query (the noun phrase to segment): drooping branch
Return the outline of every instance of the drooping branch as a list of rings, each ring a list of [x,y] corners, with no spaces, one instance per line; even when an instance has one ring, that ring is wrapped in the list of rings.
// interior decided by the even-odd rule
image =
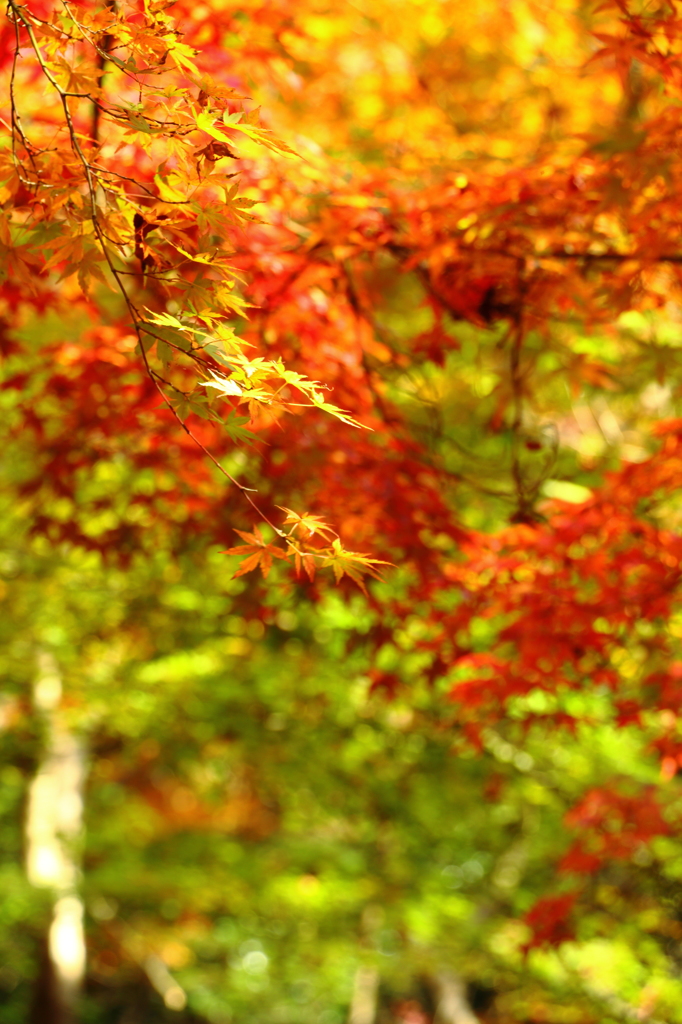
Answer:
[[[305,536],[294,544],[252,496],[254,490],[239,481],[179,412],[180,403],[217,423],[223,421],[225,403],[233,414],[240,403],[247,403],[252,417],[258,408],[277,415],[301,408],[316,409],[357,428],[362,425],[325,398],[326,385],[287,370],[281,359],[250,359],[237,336],[212,309],[197,310],[190,301],[180,320],[169,312],[157,313],[142,305],[131,291],[129,278],[147,289],[151,278],[165,307],[168,302],[163,293],[183,299],[182,268],[189,263],[193,272],[211,282],[216,304],[242,315],[247,304],[234,291],[241,279],[222,249],[188,251],[189,232],[196,229],[201,196],[213,203],[218,186],[226,197],[220,208],[225,222],[242,223],[255,201],[239,195],[237,186],[225,183],[235,175],[216,172],[216,160],[236,156],[230,147],[233,132],[276,151],[291,152],[261,127],[256,113],[210,110],[210,96],[202,89],[196,98],[183,89],[184,105],[143,81],[144,76],[167,72],[171,57],[181,72],[195,67],[164,12],[147,13],[148,27],[168,49],[157,64],[145,65],[144,53],[137,56],[128,36],[124,45],[133,51],[128,60],[110,56],[118,47],[117,24],[112,20],[103,37],[72,14],[67,2],[63,4],[76,32],[74,37],[58,28],[66,45],[76,40],[95,49],[95,77],[90,89],[60,82],[65,67],[53,61],[39,39],[44,26],[24,5],[8,0],[16,34],[15,58],[20,52],[20,33],[25,33],[40,71],[59,100],[63,130],[82,173],[75,209],[83,209],[96,244],[89,251],[91,274],[103,282],[105,268],[124,302],[135,337],[143,370],[181,430],[230,485],[238,490],[256,516],[285,544],[280,554],[297,569],[304,554],[308,573],[312,564],[332,568],[338,579],[347,574],[361,584],[362,574],[376,574],[378,561],[343,548],[337,536],[332,545],[307,549]],[[124,185],[130,178],[102,166],[97,151],[105,114],[119,132],[140,133],[181,146],[182,171],[176,189],[162,182],[154,191],[136,182],[138,195],[131,195]],[[143,113],[101,103],[100,94],[105,68],[109,62],[134,81],[150,109]],[[189,361],[200,374],[199,387],[208,389],[189,395],[156,369],[150,360],[150,338],[156,341],[158,359],[162,344],[179,368]],[[72,104],[90,102],[94,112],[90,138],[80,131]],[[12,89],[13,137],[33,159],[33,150],[22,131],[15,93]],[[197,132],[209,137],[209,145],[196,150],[190,137]],[[38,192],[44,183],[38,166],[30,186]],[[150,223],[160,236],[155,249],[149,249]],[[163,208],[154,221],[147,221],[151,202]],[[86,280],[89,270],[77,265],[65,267]],[[58,254],[43,262],[46,270],[61,263]],[[170,208],[179,210],[174,222],[165,211],[167,198]],[[125,265],[135,258],[141,270],[132,273]],[[113,17],[115,0],[107,6]],[[54,40],[55,30],[50,26],[49,39]]]

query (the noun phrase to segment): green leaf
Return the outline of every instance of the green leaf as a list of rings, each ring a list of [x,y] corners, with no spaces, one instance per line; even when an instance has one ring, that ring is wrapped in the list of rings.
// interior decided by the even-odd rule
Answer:
[[[240,416],[235,412],[231,412],[228,416],[224,417],[222,421],[232,441],[238,444],[247,444],[251,445],[260,440],[257,435],[250,431],[244,426],[250,422],[249,416]]]

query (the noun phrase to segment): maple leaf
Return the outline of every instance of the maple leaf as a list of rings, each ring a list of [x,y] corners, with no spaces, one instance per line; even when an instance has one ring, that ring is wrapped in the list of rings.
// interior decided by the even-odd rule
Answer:
[[[233,411],[221,420],[231,440],[238,444],[245,444],[252,445],[260,439],[252,432],[246,428],[246,424],[251,422],[250,417],[246,416],[239,416]]]
[[[290,545],[290,549],[293,550],[296,575],[300,576],[303,569],[311,582],[314,578],[316,573],[316,557],[315,553],[302,551]]]
[[[388,562],[373,558],[367,555],[347,550],[343,546],[339,538],[335,538],[332,543],[331,552],[324,558],[323,567],[331,566],[337,583],[346,575],[356,583],[365,594],[367,593],[363,578],[365,574],[377,579],[381,579],[381,571],[374,567],[381,565],[391,565]]]
[[[243,575],[260,567],[263,577],[267,578],[272,567],[273,559],[287,560],[289,556],[283,549],[265,541],[257,527],[251,532],[234,530],[247,543],[243,545],[238,545],[222,552],[223,554],[245,556],[234,576],[235,578]]]
[[[313,386],[308,392],[314,406],[315,407],[330,414],[341,421],[353,427],[368,429],[356,419],[343,410],[325,401],[321,394],[315,390]],[[298,384],[299,388],[302,385]]]
[[[202,381],[198,382],[200,386],[214,388],[220,396],[227,397],[238,397],[243,395],[243,388],[232,378],[223,377],[213,374],[214,379],[209,381]]]
[[[283,506],[276,506],[286,513],[286,517],[284,521],[284,525],[292,525],[291,535],[299,526],[306,533],[310,535],[318,534],[325,539],[329,539],[334,535],[334,531],[319,517],[306,512],[301,515]]]

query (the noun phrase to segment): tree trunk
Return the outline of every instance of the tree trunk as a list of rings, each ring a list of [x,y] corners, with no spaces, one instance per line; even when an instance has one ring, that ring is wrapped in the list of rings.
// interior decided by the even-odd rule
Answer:
[[[374,1024],[376,1016],[379,981],[378,973],[374,968],[360,967],[355,974],[352,998],[348,1021],[348,1024]]]
[[[26,867],[29,880],[34,886],[52,889],[54,896],[53,913],[46,944],[44,964],[36,990],[34,1004],[34,1019],[42,1024],[73,1024],[75,1008],[85,971],[85,947],[83,925],[83,905],[77,891],[79,868],[77,846],[82,830],[83,790],[85,763],[83,744],[67,727],[60,709],[62,690],[61,680],[53,657],[42,651],[38,658],[38,671],[33,693],[34,706],[44,721],[46,740],[45,755],[30,786],[26,824]]]
[[[434,1024],[479,1024],[478,1018],[474,1014],[467,999],[465,983],[453,972],[443,971],[436,974],[435,983],[437,995],[437,1006]]]

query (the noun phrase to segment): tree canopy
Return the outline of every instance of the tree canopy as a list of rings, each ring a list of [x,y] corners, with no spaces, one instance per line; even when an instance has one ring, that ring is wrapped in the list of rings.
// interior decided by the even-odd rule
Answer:
[[[206,0],[9,1],[0,50],[4,133],[0,153],[0,293],[3,430],[0,563],[3,636],[0,999],[7,1024],[170,1020],[310,1024],[511,1022],[682,1021],[680,965],[682,607],[679,598],[682,552],[682,248],[680,243],[682,12],[679,2],[484,0],[455,9],[439,0]]]

